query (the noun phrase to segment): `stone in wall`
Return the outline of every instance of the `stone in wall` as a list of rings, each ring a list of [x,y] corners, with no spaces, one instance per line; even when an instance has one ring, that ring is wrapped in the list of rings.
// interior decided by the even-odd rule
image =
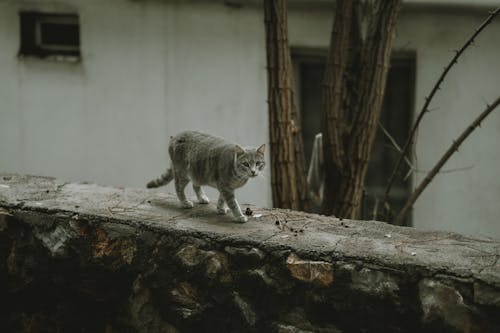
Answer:
[[[327,287],[331,285],[334,279],[333,272],[333,267],[332,263],[322,261],[308,260],[304,260],[300,258],[296,255],[292,253],[287,257],[286,264],[288,269],[293,277],[301,281],[312,283],[318,286]]]
[[[419,284],[419,296],[423,314],[422,319],[424,323],[432,324],[438,322],[446,326],[459,332],[483,332],[488,329],[482,324],[478,313],[471,307],[464,303],[463,297],[458,290],[442,282],[436,281],[432,279],[422,279]]]

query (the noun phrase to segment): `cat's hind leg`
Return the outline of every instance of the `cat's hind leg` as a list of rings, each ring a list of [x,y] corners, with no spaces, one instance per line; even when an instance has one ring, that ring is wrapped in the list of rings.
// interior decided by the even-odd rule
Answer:
[[[193,207],[193,203],[189,200],[187,198],[184,192],[185,188],[189,182],[191,180],[185,175],[180,174],[176,171],[174,175],[175,187],[178,198],[180,201],[183,208],[191,208]]]
[[[228,209],[224,199],[222,195],[223,194],[219,194],[219,198],[217,204],[217,210],[218,214],[223,215],[225,215],[228,211]]]
[[[208,204],[210,201],[208,197],[206,195],[201,187],[194,184],[193,183],[193,188],[195,192],[197,197],[200,204]]]

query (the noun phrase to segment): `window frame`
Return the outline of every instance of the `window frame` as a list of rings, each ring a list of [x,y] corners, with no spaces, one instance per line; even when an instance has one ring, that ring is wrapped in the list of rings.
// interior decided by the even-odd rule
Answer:
[[[300,109],[301,121],[303,117],[303,113],[308,111],[303,109],[303,82],[301,68],[303,64],[320,63],[326,64],[327,56],[328,52],[327,48],[292,47],[291,51],[293,68],[294,72],[297,103]],[[408,112],[408,129],[411,129],[414,120],[416,85],[417,56],[415,51],[411,50],[393,50],[390,61],[391,66],[408,66],[409,89],[408,100],[409,107]],[[410,195],[413,187],[413,177],[410,177],[404,185],[405,191],[394,187],[390,197],[400,200]],[[368,208],[371,204],[373,198],[369,197],[368,192],[365,193],[362,203],[361,213],[365,219],[371,218],[371,213]],[[414,161],[414,153],[412,149],[408,153],[410,161]],[[405,224],[411,227],[412,223],[412,216],[410,215]],[[371,190],[378,188],[371,184]],[[380,132],[379,128],[376,133]],[[384,95],[384,100],[387,98]],[[391,169],[386,172],[391,172]],[[367,184],[365,180],[365,187]]]
[[[26,57],[51,58],[55,58],[59,60],[78,61],[81,59],[81,41],[80,22],[78,14],[74,13],[51,13],[36,11],[19,11],[20,29],[20,48],[18,54],[20,58]],[[75,44],[43,43],[43,30],[42,25],[47,23],[65,25],[73,25],[77,27],[77,36]]]

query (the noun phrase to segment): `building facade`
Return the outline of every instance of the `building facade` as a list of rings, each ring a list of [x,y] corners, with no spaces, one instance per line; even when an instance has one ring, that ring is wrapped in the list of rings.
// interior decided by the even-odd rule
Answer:
[[[161,174],[168,164],[166,147],[169,137],[184,129],[195,129],[218,135],[246,146],[257,146],[268,141],[268,128],[265,43],[263,13],[259,1],[226,1],[38,0],[0,1],[0,170],[41,175],[120,186],[143,186],[148,180]],[[446,172],[437,176],[414,206],[412,221],[415,227],[448,230],[500,238],[500,148],[500,112],[495,111],[469,139],[445,166]],[[402,80],[395,71],[392,114],[403,119],[412,119],[420,109],[427,94],[456,49],[460,47],[495,5],[495,1],[406,1],[398,22],[393,54],[407,60]],[[417,185],[455,138],[499,93],[500,21],[497,17],[485,30],[450,73],[431,106],[433,111],[425,117],[419,130],[413,163],[417,170],[410,179],[409,186]],[[289,38],[302,83],[309,77],[317,81],[318,66],[307,67],[308,59],[321,63],[321,55],[327,51],[333,17],[333,1],[291,1],[289,11]],[[268,170],[264,177],[250,182],[237,193],[240,201],[271,207],[270,176]],[[315,91],[308,95],[307,87],[298,86],[301,103],[306,110],[314,110]],[[66,27],[63,37],[51,36],[51,30],[59,24]],[[65,50],[61,56],[49,56],[58,45]],[[409,80],[408,86],[402,94],[397,88]],[[173,187],[160,190],[173,192]],[[406,101],[397,101],[404,94]]]

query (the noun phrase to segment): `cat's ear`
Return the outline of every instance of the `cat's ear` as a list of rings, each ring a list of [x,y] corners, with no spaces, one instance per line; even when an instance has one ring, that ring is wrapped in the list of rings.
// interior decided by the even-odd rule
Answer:
[[[257,152],[263,155],[265,154],[265,150],[266,146],[265,144],[261,145],[257,150]]]
[[[240,155],[244,154],[245,152],[245,150],[240,146],[236,144],[235,147],[236,154],[239,156]]]

